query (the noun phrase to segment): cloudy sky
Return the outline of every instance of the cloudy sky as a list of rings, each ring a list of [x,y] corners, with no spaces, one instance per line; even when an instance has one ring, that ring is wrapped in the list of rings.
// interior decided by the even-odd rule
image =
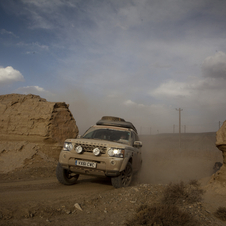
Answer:
[[[104,115],[112,115],[121,117],[134,123],[140,133],[156,133],[173,132],[173,126],[178,133],[179,108],[183,109],[181,116],[182,132],[203,132],[217,131],[220,125],[226,118],[226,0],[188,0],[184,1],[178,0],[35,0],[0,0],[0,95],[14,93],[26,94],[30,93],[38,95],[50,101],[65,102],[70,104],[70,109],[79,127],[81,133]]]

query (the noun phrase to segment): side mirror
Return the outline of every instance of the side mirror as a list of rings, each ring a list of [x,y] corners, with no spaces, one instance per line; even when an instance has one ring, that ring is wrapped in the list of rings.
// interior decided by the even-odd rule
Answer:
[[[141,146],[142,148],[142,142],[140,141],[135,141],[134,143],[134,147],[140,148]]]

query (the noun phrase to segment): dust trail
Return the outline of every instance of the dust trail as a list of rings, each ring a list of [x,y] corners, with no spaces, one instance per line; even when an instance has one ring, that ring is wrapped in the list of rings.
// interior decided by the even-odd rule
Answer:
[[[178,148],[178,134],[163,134],[148,136],[142,136],[140,137],[143,143],[142,153],[143,161],[142,167],[140,171],[136,177],[136,182],[143,183],[159,184],[159,183],[163,184],[171,182],[188,181],[194,179],[198,180],[202,178],[211,176],[214,172],[213,167],[215,162],[218,161],[222,162],[222,155],[220,151],[215,147],[215,133],[201,133],[197,134],[183,134],[181,141],[181,149]]]

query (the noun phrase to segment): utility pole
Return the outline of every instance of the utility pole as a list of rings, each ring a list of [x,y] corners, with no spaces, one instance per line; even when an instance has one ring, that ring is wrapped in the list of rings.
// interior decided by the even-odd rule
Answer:
[[[181,148],[181,111],[184,110],[180,108],[175,110],[179,111],[179,148]]]

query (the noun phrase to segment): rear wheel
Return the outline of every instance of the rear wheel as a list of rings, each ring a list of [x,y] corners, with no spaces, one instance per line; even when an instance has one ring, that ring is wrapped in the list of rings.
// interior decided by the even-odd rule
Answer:
[[[68,170],[63,168],[59,162],[56,169],[56,176],[59,182],[65,185],[72,185],[76,183],[78,179],[79,175],[80,174],[76,174]]]
[[[125,187],[129,186],[131,182],[133,177],[133,173],[132,164],[129,162],[128,162],[126,167],[124,171],[122,171],[120,175],[116,177],[112,177],[111,180],[112,185],[116,188]]]

